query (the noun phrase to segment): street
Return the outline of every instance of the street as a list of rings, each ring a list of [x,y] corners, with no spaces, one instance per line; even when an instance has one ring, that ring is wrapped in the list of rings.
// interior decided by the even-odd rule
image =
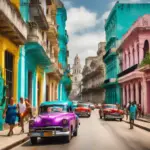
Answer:
[[[98,111],[96,110],[92,112],[91,118],[81,118],[80,120],[81,124],[79,128],[79,132],[77,137],[73,137],[73,138],[69,144],[64,143],[62,139],[50,139],[40,140],[37,146],[31,146],[30,141],[28,141],[21,145],[13,149],[14,150],[21,150],[19,149],[26,150],[51,150],[49,149],[56,150],[150,150],[150,141],[149,143],[150,136],[149,132],[140,129],[135,127],[132,131],[129,128],[129,124],[125,123],[126,122],[114,121],[108,121],[100,120],[99,118]]]

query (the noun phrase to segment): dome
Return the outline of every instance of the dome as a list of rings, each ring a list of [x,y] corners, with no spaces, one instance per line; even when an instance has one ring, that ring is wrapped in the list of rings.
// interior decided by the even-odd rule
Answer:
[[[59,0],[55,0],[56,6],[60,8],[63,8],[64,6],[64,4]]]

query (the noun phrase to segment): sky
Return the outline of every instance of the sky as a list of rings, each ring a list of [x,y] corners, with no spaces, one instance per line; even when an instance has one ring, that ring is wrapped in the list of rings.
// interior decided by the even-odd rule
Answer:
[[[78,54],[81,60],[82,67],[84,66],[85,62],[85,58],[89,56],[96,56],[96,55],[98,48],[98,43],[101,42],[105,41],[105,33],[104,28],[105,20],[108,16],[111,10],[115,4],[117,0],[62,0],[67,10],[67,15],[66,30],[68,31],[69,39],[68,47],[69,53],[69,62],[72,67],[74,61],[74,57]],[[120,2],[129,3],[133,3],[150,2],[150,0],[119,0]]]

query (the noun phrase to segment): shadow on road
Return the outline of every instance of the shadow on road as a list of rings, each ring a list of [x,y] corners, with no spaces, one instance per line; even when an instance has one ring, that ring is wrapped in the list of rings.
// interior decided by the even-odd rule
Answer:
[[[24,147],[39,146],[54,145],[60,145],[64,144],[62,145],[69,144],[64,141],[66,140],[62,138],[64,137],[56,137],[58,138],[52,137],[54,138],[46,138],[38,139],[38,143],[36,145],[32,145],[30,141],[30,140],[23,144],[22,146]]]

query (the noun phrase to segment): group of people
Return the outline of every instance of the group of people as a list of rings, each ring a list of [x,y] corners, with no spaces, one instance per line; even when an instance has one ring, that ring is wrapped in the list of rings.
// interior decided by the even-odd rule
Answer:
[[[138,104],[137,106],[136,101],[131,102],[130,100],[126,106],[125,105],[126,116],[126,120],[128,120],[128,116],[129,116],[130,124],[130,129],[133,129],[134,121],[137,117],[141,117],[142,113],[142,109],[140,104]]]
[[[24,133],[24,118],[27,116],[32,117],[32,110],[31,105],[28,99],[26,99],[20,98],[20,102],[17,104],[15,104],[15,101],[13,97],[9,100],[11,101],[7,104],[6,103],[6,107],[3,114],[3,118],[5,118],[5,122],[9,125],[10,129],[9,130],[8,136],[14,135],[13,130],[16,124],[17,121],[18,123],[18,125],[21,126],[21,132],[19,133]]]

